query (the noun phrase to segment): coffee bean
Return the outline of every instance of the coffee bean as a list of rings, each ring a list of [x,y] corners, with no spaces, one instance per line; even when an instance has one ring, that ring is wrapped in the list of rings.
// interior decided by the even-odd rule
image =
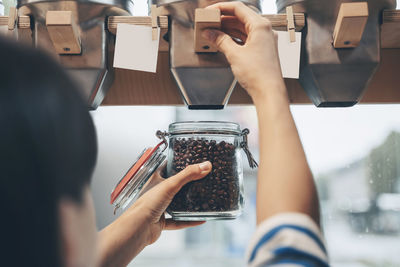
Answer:
[[[204,138],[199,139],[189,138],[173,139],[169,139],[173,150],[172,167],[170,175],[171,176],[182,170],[190,164],[200,163],[208,160],[212,163],[213,169],[205,178],[186,184],[175,196],[169,207],[168,211],[185,212],[229,211],[238,209],[239,201],[239,182],[238,173],[236,169],[238,165],[235,153],[235,146],[225,141],[218,142],[214,140],[208,140]]]

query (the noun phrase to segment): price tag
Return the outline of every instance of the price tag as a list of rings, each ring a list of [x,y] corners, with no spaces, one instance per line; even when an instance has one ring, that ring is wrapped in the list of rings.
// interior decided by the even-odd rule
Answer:
[[[160,28],[157,28],[157,36],[156,40],[153,40],[152,35],[152,27],[126,24],[117,24],[116,41],[113,66],[116,68],[135,70],[155,73],[156,71],[158,54],[160,32]]]
[[[288,31],[277,31],[278,35],[278,50],[280,61],[281,66],[282,74],[284,78],[289,78],[298,79],[299,77],[300,56],[301,50],[301,32],[296,32],[295,35],[296,39],[294,43],[290,41],[290,36]]]

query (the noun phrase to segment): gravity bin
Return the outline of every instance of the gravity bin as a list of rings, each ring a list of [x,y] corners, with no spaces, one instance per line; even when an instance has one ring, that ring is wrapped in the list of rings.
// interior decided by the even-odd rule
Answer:
[[[31,39],[32,45],[45,50],[63,65],[67,71],[83,90],[82,94],[86,97],[89,109],[96,109],[101,103],[108,90],[112,84],[114,79],[114,71],[112,67],[112,60],[115,40],[114,36],[109,33],[105,27],[106,16],[130,15],[132,11],[133,5],[130,0],[99,0],[53,1],[31,0],[18,0],[19,16],[29,16],[31,21],[32,34]],[[80,47],[79,51],[70,51],[74,49],[70,47],[64,47],[60,52],[52,39],[49,23],[51,11],[62,12],[68,11],[71,17],[71,24],[75,31],[77,42]],[[55,19],[62,19],[61,15],[66,13],[54,13]],[[60,30],[61,35],[66,39],[68,32]]]
[[[302,32],[302,41],[299,84],[316,107],[348,107],[358,103],[375,73],[381,61],[381,42],[380,31],[383,10],[396,8],[396,0],[367,0],[363,1],[321,0],[276,0],[278,12],[284,14],[287,7],[292,6],[296,15],[301,13],[306,22]],[[26,24],[25,29],[30,28],[32,34],[25,34],[23,29],[18,26],[15,30],[17,39],[24,40],[47,51],[58,60],[80,85],[87,100],[89,108],[96,109],[102,102],[110,88],[115,84],[112,64],[115,40],[115,34],[110,32],[109,18],[125,18],[118,23],[125,23],[132,18],[133,5],[130,0],[86,0],[63,1],[18,0],[19,25]],[[166,43],[168,56],[168,73],[173,79],[157,72],[154,77],[163,77],[163,82],[173,80],[175,89],[190,109],[222,109],[228,102],[234,88],[238,86],[227,61],[223,54],[217,51],[206,53],[195,51],[195,17],[196,9],[205,7],[220,0],[153,0],[148,3],[163,9],[164,28],[166,32],[162,34],[160,42]],[[52,12],[68,12],[66,19],[71,26],[63,37],[73,39],[71,47],[57,47],[56,43],[60,37],[52,33]],[[356,44],[351,40],[339,40],[341,25],[346,32],[346,18],[362,24],[362,31],[358,32],[360,38]],[[359,3],[365,6],[364,14],[357,9],[351,10],[360,15],[360,20],[342,11],[343,4]],[[246,5],[261,13],[260,0],[242,0]],[[286,24],[274,21],[277,29],[286,30]],[[128,90],[135,90],[136,79],[131,78]],[[152,104],[150,99],[144,104]]]
[[[277,0],[278,12],[284,12],[287,6],[292,5],[296,11],[306,13],[306,27],[303,33],[300,75],[300,83],[315,106],[320,107],[347,107],[352,106],[359,102],[368,84],[375,73],[380,62],[380,23],[382,11],[386,9],[392,9],[396,7],[396,0],[367,0],[368,11],[368,18],[359,44],[354,47],[334,48],[333,43],[334,31],[341,3],[356,3],[360,1],[322,0]]]

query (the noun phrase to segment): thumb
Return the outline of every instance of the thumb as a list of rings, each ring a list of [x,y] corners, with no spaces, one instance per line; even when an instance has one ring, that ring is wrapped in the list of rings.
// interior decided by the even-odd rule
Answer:
[[[182,171],[175,175],[166,179],[148,191],[138,200],[145,204],[149,209],[154,210],[153,214],[159,216],[163,213],[175,196],[183,186],[189,182],[200,179],[206,176],[211,171],[212,167],[211,163],[208,161],[198,164],[191,165],[187,167]]]
[[[218,48],[218,50],[225,54],[228,57],[229,54],[233,53],[233,50],[238,46],[232,39],[229,35],[218,30],[212,29],[206,29],[202,32],[202,36],[213,44]]]
[[[165,190],[172,198],[184,185],[191,181],[200,179],[204,177],[211,171],[212,167],[211,163],[209,161],[205,161],[205,162],[198,164],[191,165],[187,167],[182,171],[164,181]]]

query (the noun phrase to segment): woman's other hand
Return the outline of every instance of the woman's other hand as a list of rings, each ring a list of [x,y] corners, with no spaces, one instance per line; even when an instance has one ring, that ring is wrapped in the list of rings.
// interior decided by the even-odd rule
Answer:
[[[207,161],[202,163],[188,166],[184,170],[173,176],[167,179],[163,179],[160,174],[161,168],[154,174],[146,189],[147,191],[123,214],[111,224],[102,230],[99,234],[99,239],[98,266],[111,266],[116,267],[121,266],[125,266],[146,246],[155,242],[161,234],[162,230],[173,230],[186,228],[202,224],[203,222],[192,222],[174,221],[170,219],[165,219],[164,213],[174,197],[185,184],[203,178],[211,171],[212,167],[211,163]]]
[[[173,176],[163,180],[159,169],[155,174],[152,180],[158,180],[159,183],[142,195],[138,200],[131,208],[139,210],[149,224],[148,244],[154,243],[160,235],[162,230],[176,230],[199,225],[204,223],[203,221],[197,222],[174,221],[171,219],[165,219],[164,214],[167,208],[175,196],[184,185],[192,181],[200,179],[206,176],[211,171],[212,167],[210,162],[207,161],[202,163],[188,166],[184,170]]]

